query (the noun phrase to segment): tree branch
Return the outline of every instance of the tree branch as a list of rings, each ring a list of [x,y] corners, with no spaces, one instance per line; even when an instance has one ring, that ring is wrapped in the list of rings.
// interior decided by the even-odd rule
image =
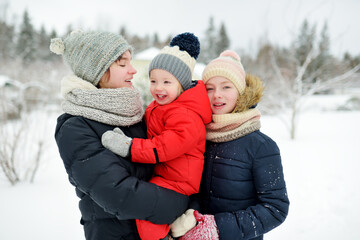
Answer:
[[[317,81],[313,86],[306,94],[306,96],[310,96],[317,92],[331,89],[331,88],[337,84],[338,84],[347,79],[357,72],[360,68],[360,64],[359,64],[353,68],[342,74],[325,81]]]

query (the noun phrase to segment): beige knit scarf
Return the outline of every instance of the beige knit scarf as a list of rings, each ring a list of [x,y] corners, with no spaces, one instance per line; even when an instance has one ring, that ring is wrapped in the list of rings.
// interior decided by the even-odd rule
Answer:
[[[82,79],[75,76],[66,76],[61,83],[61,93],[65,100],[62,104],[62,107],[65,112],[72,115],[80,116],[103,123],[115,126],[129,126],[139,122],[142,120],[144,112],[139,91],[135,89],[131,88],[105,89],[99,89],[90,83]]]
[[[240,113],[233,113],[217,115],[212,115],[212,122],[206,125],[207,132],[206,139],[213,142],[225,142],[233,140],[239,138],[257,130],[261,128],[260,119],[261,114],[258,109],[254,108]]]

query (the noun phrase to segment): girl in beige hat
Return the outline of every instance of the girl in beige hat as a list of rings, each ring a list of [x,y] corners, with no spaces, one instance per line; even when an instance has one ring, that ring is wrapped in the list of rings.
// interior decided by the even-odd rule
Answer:
[[[197,210],[190,214],[192,210],[188,210],[185,214],[172,224],[172,231],[178,236],[182,235],[192,226],[194,219],[198,222],[197,226],[188,231],[181,239],[213,240],[217,239],[226,240],[254,239],[259,240],[263,239],[263,235],[281,224],[285,219],[288,213],[289,204],[281,161],[280,151],[276,143],[269,137],[260,131],[260,112],[256,107],[263,93],[262,82],[257,76],[246,74],[238,56],[235,52],[229,50],[220,54],[218,58],[209,63],[203,71],[203,80],[206,86],[213,114],[211,123],[206,126],[207,132],[207,142],[205,156],[205,163],[200,192],[192,205]]]

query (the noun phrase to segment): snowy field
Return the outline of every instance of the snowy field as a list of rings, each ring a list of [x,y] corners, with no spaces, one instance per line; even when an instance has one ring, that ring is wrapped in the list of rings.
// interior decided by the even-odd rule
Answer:
[[[344,98],[317,98],[315,102],[321,105],[310,104],[313,108],[303,113],[300,117],[297,139],[293,141],[289,140],[288,133],[281,122],[276,117],[264,116],[262,120],[262,131],[270,136],[278,143],[282,156],[286,183],[291,204],[288,217],[282,225],[264,236],[266,240],[274,240],[351,239],[360,239],[360,233],[357,229],[360,225],[360,191],[356,184],[360,184],[360,147],[359,143],[360,125],[360,111],[335,111],[335,105],[344,102]],[[34,184],[21,183],[12,188],[6,181],[4,176],[0,172],[0,240],[21,240],[25,239],[36,240],[75,240],[84,239],[82,227],[79,222],[80,216],[77,205],[78,201],[73,188],[68,182],[64,168],[58,155],[52,129],[49,133],[49,148],[40,168]],[[55,124],[55,116],[52,123]]]

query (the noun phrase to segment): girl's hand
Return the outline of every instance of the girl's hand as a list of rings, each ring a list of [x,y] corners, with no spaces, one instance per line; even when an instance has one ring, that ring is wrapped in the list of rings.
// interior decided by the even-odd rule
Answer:
[[[194,211],[194,215],[196,220],[198,221],[198,225],[189,231],[183,236],[179,239],[182,240],[195,240],[193,239],[200,240],[219,240],[219,236],[218,231],[214,217],[214,215],[203,215],[198,212],[199,211]]]

